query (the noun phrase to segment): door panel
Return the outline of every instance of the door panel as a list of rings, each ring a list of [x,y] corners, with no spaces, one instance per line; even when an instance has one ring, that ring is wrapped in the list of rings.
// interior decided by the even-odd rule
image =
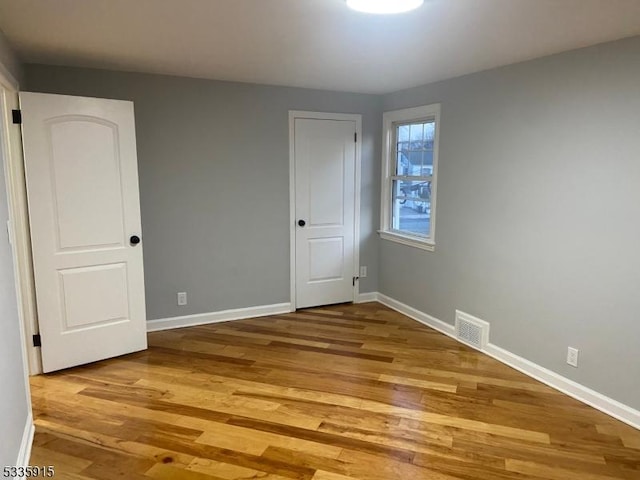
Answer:
[[[309,173],[309,227],[344,226],[344,177],[345,173],[344,156],[350,152],[344,152],[339,130],[337,139],[324,137],[319,139],[310,146],[311,151],[307,151],[307,156],[300,159],[309,161],[308,169]]]
[[[124,234],[120,164],[118,153],[118,125],[104,123],[98,119],[81,119],[77,117],[64,117],[46,123],[51,140],[51,170],[56,211],[54,217],[59,237],[60,250],[91,248],[89,247],[123,245]],[[93,212],[89,218],[84,212]],[[78,178],[85,180],[80,182]]]
[[[295,197],[296,220],[304,220],[305,226],[296,225],[296,308],[302,308],[320,305],[353,301],[354,297],[353,278],[355,266],[355,175],[356,145],[354,141],[356,122],[351,120],[296,118],[294,123]]]
[[[309,260],[309,281],[313,282],[317,281],[338,280],[342,279],[344,270],[344,239],[341,237],[323,238],[310,239],[308,244]]]
[[[126,321],[129,317],[127,283],[127,267],[125,262],[116,264],[67,269],[60,271],[59,283],[65,322],[63,332],[119,321]]]
[[[21,93],[25,166],[39,324],[42,341],[43,370],[47,372],[145,349],[147,345],[142,244],[130,245],[130,235],[141,235],[133,103],[124,101],[30,93]]]

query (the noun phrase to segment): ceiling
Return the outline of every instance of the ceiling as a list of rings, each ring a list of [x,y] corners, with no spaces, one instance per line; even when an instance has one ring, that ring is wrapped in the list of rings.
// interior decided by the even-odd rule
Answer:
[[[419,10],[405,14],[382,16],[352,12],[342,0],[0,0],[0,27],[24,62],[99,68],[367,93],[384,93],[580,47],[640,34],[640,0],[427,0]]]

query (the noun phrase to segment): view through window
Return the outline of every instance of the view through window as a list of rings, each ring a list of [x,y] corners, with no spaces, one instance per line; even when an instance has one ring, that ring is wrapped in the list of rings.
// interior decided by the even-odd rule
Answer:
[[[420,236],[429,237],[431,220],[431,196],[433,172],[435,125],[435,119],[395,126],[395,144],[396,174],[392,178],[393,206],[392,229]]]

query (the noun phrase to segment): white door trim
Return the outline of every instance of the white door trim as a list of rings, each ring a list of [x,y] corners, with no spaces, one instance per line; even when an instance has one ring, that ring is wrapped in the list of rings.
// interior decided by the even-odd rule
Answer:
[[[28,414],[18,460],[22,462],[30,450],[34,432],[29,377],[29,365],[26,354],[31,353],[26,342],[28,327],[28,322],[23,306],[23,294],[26,283],[22,277],[19,266],[23,259],[17,246],[16,224],[15,217],[17,207],[21,206],[26,208],[26,200],[22,206],[14,194],[13,184],[16,180],[13,175],[14,171],[12,165],[23,157],[16,154],[16,149],[21,149],[21,144],[19,128],[11,123],[11,113],[13,104],[9,102],[17,100],[17,83],[11,81],[12,77],[5,77],[0,70],[0,114],[2,118],[0,125],[4,130],[0,136],[0,147],[3,151],[4,163],[0,168],[4,168],[6,183],[6,193],[8,205],[8,214],[10,229],[11,248],[14,266],[14,271],[19,330],[21,336],[25,341],[21,342],[22,366],[24,381],[24,391]],[[31,293],[36,294],[32,289]]]
[[[357,137],[355,157],[355,180],[354,191],[355,195],[354,210],[354,277],[359,277],[360,253],[360,230],[361,154],[362,130],[362,114],[352,114],[317,112],[289,110],[289,191],[290,219],[289,223],[290,231],[290,293],[291,311],[296,311],[296,232],[295,223],[296,219],[295,198],[296,189],[295,180],[295,119],[306,119],[355,121]],[[359,282],[355,281],[353,296],[354,303],[359,296]]]
[[[31,243],[22,146],[21,126],[10,124],[10,110],[20,108],[17,89],[8,88],[5,100],[6,108],[8,151],[6,167],[6,175],[7,191],[9,198],[9,216],[11,225],[14,253],[14,261],[19,302],[18,306],[24,333],[24,341],[28,364],[28,371],[31,376],[42,373],[41,357],[39,348],[33,346],[33,336],[39,332],[36,306],[34,278],[31,251]]]

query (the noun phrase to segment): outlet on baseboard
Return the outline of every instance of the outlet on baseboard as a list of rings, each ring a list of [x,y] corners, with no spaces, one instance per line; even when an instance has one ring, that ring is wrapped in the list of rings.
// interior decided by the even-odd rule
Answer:
[[[182,306],[187,305],[187,293],[185,292],[178,292],[177,295],[177,302],[178,306]]]
[[[367,266],[361,266],[360,269],[360,278],[366,278],[367,276]]]
[[[578,366],[578,362],[579,350],[575,348],[571,347],[568,347],[567,356],[567,363],[572,366],[577,368]]]

